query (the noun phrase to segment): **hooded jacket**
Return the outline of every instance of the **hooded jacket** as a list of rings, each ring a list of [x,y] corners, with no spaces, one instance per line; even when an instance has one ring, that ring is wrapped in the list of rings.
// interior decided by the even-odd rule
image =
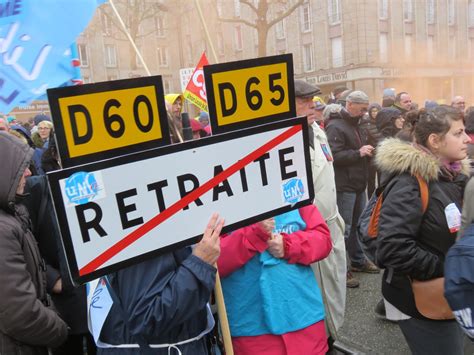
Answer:
[[[401,111],[399,109],[392,107],[388,108],[384,108],[378,112],[375,123],[378,131],[379,131],[383,138],[394,137],[400,130],[395,125],[395,120],[402,115]]]
[[[182,111],[182,106],[178,116],[174,116],[172,112],[171,113],[171,108],[175,101],[179,98],[184,105],[184,96],[180,94],[168,94],[164,96],[166,105],[168,122],[169,126],[171,139],[172,143],[179,143],[183,141],[183,131],[181,119],[180,115]]]
[[[365,130],[367,134],[368,143],[375,147],[377,146],[379,142],[384,138],[376,125],[376,120],[371,117],[371,111],[373,108],[377,108],[379,112],[382,108],[377,104],[375,103],[368,106],[368,112],[361,120],[359,126],[361,130]]]
[[[447,174],[436,157],[408,143],[392,138],[383,141],[379,146],[375,161],[382,174],[383,199],[378,226],[376,261],[379,266],[386,269],[383,277],[382,290],[385,299],[405,314],[420,319],[425,318],[416,310],[410,279],[425,281],[444,276],[444,260],[448,250],[456,241],[456,231],[450,231],[445,213],[446,207],[452,204],[461,212],[463,193],[468,177],[468,163],[463,161],[461,172],[454,176]],[[418,175],[428,183],[429,191],[429,200],[427,209],[423,215],[419,185],[415,175]]]
[[[49,301],[46,291],[46,280],[43,263],[36,243],[30,229],[30,221],[25,208],[16,203],[17,196],[16,192],[21,178],[31,159],[33,152],[28,146],[12,136],[4,133],[0,133],[0,151],[2,155],[2,168],[0,172],[0,235],[0,348],[1,354],[47,354],[47,346],[54,347],[58,346],[66,339],[67,333],[66,325],[49,305]]]
[[[340,113],[331,113],[326,128],[329,145],[333,154],[336,186],[337,192],[361,192],[366,189],[368,177],[368,165],[367,157],[361,157],[359,150],[363,145],[366,145],[367,141],[365,133],[358,128],[359,121],[356,117],[351,117],[345,109],[341,109]]]

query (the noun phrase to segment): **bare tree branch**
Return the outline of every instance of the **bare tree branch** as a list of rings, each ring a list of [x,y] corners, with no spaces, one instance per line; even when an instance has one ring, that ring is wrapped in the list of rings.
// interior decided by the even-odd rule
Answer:
[[[280,21],[288,16],[298,7],[304,3],[304,0],[298,0],[297,2],[293,4],[290,8],[279,16],[268,23],[268,28],[270,28]]]
[[[246,25],[257,29],[257,25],[248,21],[247,21],[243,19],[238,19],[222,18],[218,18],[219,21],[229,23],[242,23]]]
[[[250,7],[256,14],[258,13],[258,9],[249,1],[245,0],[240,0],[241,3],[246,5]]]

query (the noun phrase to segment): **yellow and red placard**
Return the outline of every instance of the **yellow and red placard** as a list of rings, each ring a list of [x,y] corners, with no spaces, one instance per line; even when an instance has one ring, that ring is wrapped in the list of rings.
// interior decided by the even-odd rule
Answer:
[[[208,112],[207,98],[205,86],[204,81],[204,74],[203,67],[209,64],[206,56],[204,52],[199,61],[183,94],[185,98],[200,109],[200,110]]]

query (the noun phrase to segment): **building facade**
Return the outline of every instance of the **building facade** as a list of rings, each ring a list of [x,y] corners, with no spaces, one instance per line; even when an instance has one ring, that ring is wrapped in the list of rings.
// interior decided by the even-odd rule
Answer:
[[[443,100],[448,103],[453,95],[464,95],[468,104],[474,105],[474,0],[305,0],[291,14],[268,30],[266,55],[293,53],[295,76],[318,85],[326,95],[335,87],[341,85],[366,91],[373,101],[380,101],[383,88],[392,87],[397,91],[408,91],[422,107],[425,99]],[[259,36],[255,28],[256,14],[249,6],[237,0],[199,0],[206,21],[203,25],[193,1],[162,1],[163,7],[154,13],[144,5],[158,1],[143,0],[143,12],[151,16],[142,16],[134,39],[151,74],[163,76],[165,92],[180,92],[181,88],[179,71],[196,65],[204,50],[212,63],[254,58],[258,55]],[[109,5],[103,4],[91,23],[77,41],[80,55],[82,75],[86,83],[148,75],[147,72],[121,31]],[[290,0],[285,2],[269,1],[268,20],[277,17],[298,1]],[[134,19],[127,15],[138,0],[115,0],[127,26],[131,27]],[[259,0],[250,2],[257,8]],[[205,36],[207,26],[210,38]]]

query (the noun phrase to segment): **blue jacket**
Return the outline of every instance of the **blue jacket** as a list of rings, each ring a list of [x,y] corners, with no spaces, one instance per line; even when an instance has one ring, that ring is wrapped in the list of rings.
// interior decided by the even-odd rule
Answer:
[[[190,253],[192,248],[186,247],[170,253],[142,262],[119,271],[109,277],[112,288],[121,302],[128,319],[125,325],[123,318],[123,314],[115,301],[105,322],[100,338],[102,342],[115,345],[122,344],[135,344],[141,342],[145,342],[149,344],[170,344],[189,339],[198,335],[207,327],[207,315],[206,306],[215,283],[216,269]],[[206,337],[199,340],[179,346],[182,354],[207,354]],[[147,354],[139,349],[99,348],[97,354]],[[151,350],[151,354],[168,354],[168,348]]]

